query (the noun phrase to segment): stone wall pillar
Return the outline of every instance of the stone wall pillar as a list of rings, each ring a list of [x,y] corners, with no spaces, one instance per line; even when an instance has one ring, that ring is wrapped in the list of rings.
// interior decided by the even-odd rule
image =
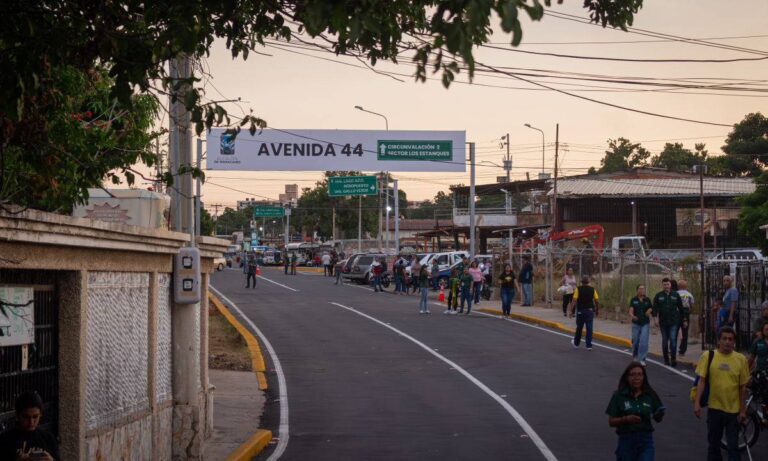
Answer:
[[[202,457],[204,434],[200,393],[200,357],[201,353],[200,346],[201,341],[200,320],[200,303],[189,305],[174,304],[172,318],[173,366],[173,393],[174,405],[172,426],[173,430],[173,460],[198,460]]]

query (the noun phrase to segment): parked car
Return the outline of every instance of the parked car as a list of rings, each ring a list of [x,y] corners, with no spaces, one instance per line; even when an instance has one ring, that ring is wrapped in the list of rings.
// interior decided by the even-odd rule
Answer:
[[[734,261],[765,261],[768,259],[762,253],[760,249],[754,248],[746,248],[742,249],[737,249],[720,251],[708,262],[727,261],[731,262]]]
[[[441,272],[451,267],[461,260],[464,257],[469,257],[469,253],[465,251],[454,251],[450,252],[433,253],[425,255],[420,261],[420,265],[427,267],[429,272],[431,273],[432,260],[437,260],[439,269]],[[406,270],[407,274],[410,275],[410,266]]]
[[[385,266],[386,271],[386,260],[384,254],[362,254],[356,256],[351,264],[350,272],[341,275],[345,278],[363,283],[369,283],[371,279],[371,265],[373,262],[374,258],[378,258]]]
[[[629,262],[624,265],[622,269],[618,267],[611,271],[604,274],[605,277],[610,278],[619,278],[623,272],[625,277],[644,277],[646,273],[651,278],[661,278],[665,277],[676,278],[678,274],[676,270],[662,264],[654,262],[641,263],[635,262]]]
[[[221,256],[223,257],[217,257],[213,259],[213,264],[217,271],[221,271],[222,270],[229,265],[226,260],[225,257]]]

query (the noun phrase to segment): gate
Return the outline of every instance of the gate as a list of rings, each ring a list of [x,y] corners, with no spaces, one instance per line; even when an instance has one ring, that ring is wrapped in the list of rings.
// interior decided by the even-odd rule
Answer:
[[[722,299],[725,290],[723,286],[723,277],[729,274],[733,279],[733,283],[740,293],[736,313],[735,328],[737,335],[737,342],[736,346],[738,350],[746,350],[751,344],[754,338],[753,323],[761,314],[761,305],[768,297],[768,263],[760,261],[734,261],[709,264],[705,266],[705,311],[708,315],[702,315],[702,343],[705,348],[713,348],[717,346],[716,331],[716,315],[712,311],[713,301]]]
[[[43,416],[41,427],[58,436],[58,298],[55,284],[58,273],[51,271],[37,271],[0,269],[0,285],[32,287],[34,291],[34,310],[35,342],[26,346],[16,346],[0,347],[0,430],[13,425],[15,420],[15,399],[20,393],[33,390],[38,392],[44,403]]]

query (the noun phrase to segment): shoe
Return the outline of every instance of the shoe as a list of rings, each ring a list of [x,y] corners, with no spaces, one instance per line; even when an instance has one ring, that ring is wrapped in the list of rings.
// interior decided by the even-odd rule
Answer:
[[[573,348],[578,348],[578,346],[575,342],[574,339],[571,339],[570,342]]]
[[[419,314],[425,314],[425,311],[421,310],[420,309]]]
[[[431,314],[431,311],[427,310],[424,312],[427,314]]]
[[[669,366],[670,364],[671,363],[667,360],[664,361],[665,366]]]
[[[643,360],[641,360],[640,363],[644,368],[646,366],[646,362]]]
[[[452,310],[448,313],[451,315],[456,315],[457,312],[454,310]]]
[[[589,345],[586,349],[588,350],[586,351],[592,351],[592,347],[590,346]]]
[[[457,312],[460,314],[464,313],[463,312],[463,309]]]
[[[450,314],[450,310],[446,310],[442,313],[445,314],[447,315]]]
[[[677,362],[674,358],[669,365],[674,368],[675,367],[677,366]]]

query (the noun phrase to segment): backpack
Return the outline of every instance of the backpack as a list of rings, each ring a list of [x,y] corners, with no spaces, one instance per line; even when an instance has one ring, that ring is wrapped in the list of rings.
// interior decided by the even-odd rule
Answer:
[[[711,367],[715,351],[710,349],[709,353],[707,371],[707,375],[705,387],[702,393],[700,404],[702,408],[708,406],[708,402],[710,390],[710,379]],[[697,392],[697,387],[699,382],[701,378],[699,375],[696,375],[690,393],[690,400],[695,403]]]

